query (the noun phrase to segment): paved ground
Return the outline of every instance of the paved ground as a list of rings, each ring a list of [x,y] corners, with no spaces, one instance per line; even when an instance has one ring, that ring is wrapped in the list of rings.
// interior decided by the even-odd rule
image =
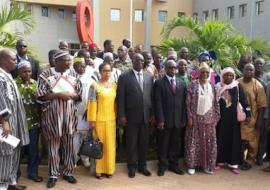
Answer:
[[[261,171],[262,167],[254,167],[251,171],[242,172],[238,175],[232,174],[229,170],[225,169],[218,171],[213,175],[209,175],[197,172],[195,175],[191,176],[187,174],[183,176],[176,175],[170,172],[166,172],[164,177],[158,177],[156,174],[156,162],[150,162],[149,167],[153,173],[151,177],[145,177],[138,173],[134,179],[128,178],[125,165],[123,164],[117,164],[115,177],[107,179],[98,180],[91,175],[89,171],[82,167],[77,167],[75,175],[79,183],[75,185],[69,184],[65,181],[61,179],[58,180],[56,187],[51,190],[270,190],[270,173],[265,173]],[[47,177],[45,177],[45,181],[41,183],[35,183],[21,176],[20,180],[20,184],[28,186],[27,190],[45,190],[46,188]],[[41,165],[40,169],[40,173],[42,176],[46,176],[47,172],[47,167]],[[22,167],[24,174],[25,172],[25,166]]]

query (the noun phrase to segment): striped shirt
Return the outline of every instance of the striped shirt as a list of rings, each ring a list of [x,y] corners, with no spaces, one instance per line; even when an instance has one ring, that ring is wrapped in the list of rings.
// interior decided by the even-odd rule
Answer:
[[[52,99],[54,100],[47,101],[42,104],[42,131],[44,135],[47,139],[54,138],[58,138],[64,135],[73,134],[75,127],[77,123],[76,110],[76,102],[74,100],[70,100],[66,101],[61,99]],[[42,97],[49,93],[52,93],[52,88],[56,83],[61,76],[66,78],[69,82],[73,84],[78,95],[81,97],[82,91],[82,85],[75,71],[71,70],[66,70],[62,75],[54,69],[56,68],[50,68],[41,74],[38,79],[38,88],[37,93],[38,97]]]
[[[20,139],[20,146],[23,146],[29,144],[29,137],[26,119],[24,106],[16,84],[9,73],[5,72],[4,70],[0,68],[0,115],[4,117],[5,119],[8,123],[11,131],[11,135],[12,135]],[[9,155],[13,153],[13,148],[9,145],[3,142],[0,142],[0,156],[7,155]],[[4,113],[10,113],[9,116],[5,117],[4,115],[9,115],[7,114]]]

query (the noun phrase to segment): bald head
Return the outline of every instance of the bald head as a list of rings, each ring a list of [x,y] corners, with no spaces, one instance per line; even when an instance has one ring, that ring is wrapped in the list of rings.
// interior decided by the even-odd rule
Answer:
[[[165,65],[166,74],[171,77],[174,77],[175,76],[177,67],[176,66],[176,62],[173,60],[168,60]]]
[[[118,56],[119,58],[123,58],[127,56],[128,51],[127,47],[123,45],[124,46],[120,46],[117,51],[118,52]]]
[[[183,59],[187,60],[188,58],[189,51],[188,48],[184,47],[182,47],[179,52],[179,56],[182,60]]]
[[[15,69],[16,67],[16,55],[11,49],[3,48],[1,49],[0,50],[0,67],[6,71],[7,72],[9,72]]]
[[[60,41],[59,44],[59,49],[64,51],[68,51],[68,43],[65,41]]]

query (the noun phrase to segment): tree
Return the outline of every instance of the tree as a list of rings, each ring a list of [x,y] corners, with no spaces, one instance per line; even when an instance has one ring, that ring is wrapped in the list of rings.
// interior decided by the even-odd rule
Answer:
[[[18,4],[13,4],[11,8],[7,6],[3,6],[0,10],[0,47],[15,48],[17,40],[23,38],[33,30],[35,23],[30,11],[19,8]]]
[[[215,51],[217,58],[212,67],[218,72],[223,68],[228,66],[233,67],[239,75],[240,73],[237,68],[237,63],[239,59],[241,54],[249,52],[250,53],[256,53],[262,54],[266,53],[269,58],[270,56],[270,46],[265,40],[261,39],[255,39],[249,42],[246,37],[238,33],[233,26],[229,23],[225,21],[219,20],[208,20],[203,23],[200,23],[190,17],[175,17],[164,25],[163,29],[161,33],[163,41],[160,47],[161,52],[164,54],[166,53],[168,48],[172,47],[178,50],[182,47],[186,47],[189,48],[192,58],[195,58],[201,50]],[[190,35],[186,37],[170,38],[170,33],[177,27],[184,27],[190,30]]]

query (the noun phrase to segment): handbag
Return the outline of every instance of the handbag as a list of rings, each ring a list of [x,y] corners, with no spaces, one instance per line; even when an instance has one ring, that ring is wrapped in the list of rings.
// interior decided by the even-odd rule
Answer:
[[[238,90],[238,96],[237,111],[237,120],[240,122],[242,122],[246,120],[246,114],[243,109],[243,107],[240,102],[239,99],[239,87]]]
[[[101,159],[103,156],[103,143],[98,139],[100,138],[92,139],[94,138],[89,138],[84,140],[80,148],[79,153],[81,155],[87,156],[91,158],[97,159]]]

